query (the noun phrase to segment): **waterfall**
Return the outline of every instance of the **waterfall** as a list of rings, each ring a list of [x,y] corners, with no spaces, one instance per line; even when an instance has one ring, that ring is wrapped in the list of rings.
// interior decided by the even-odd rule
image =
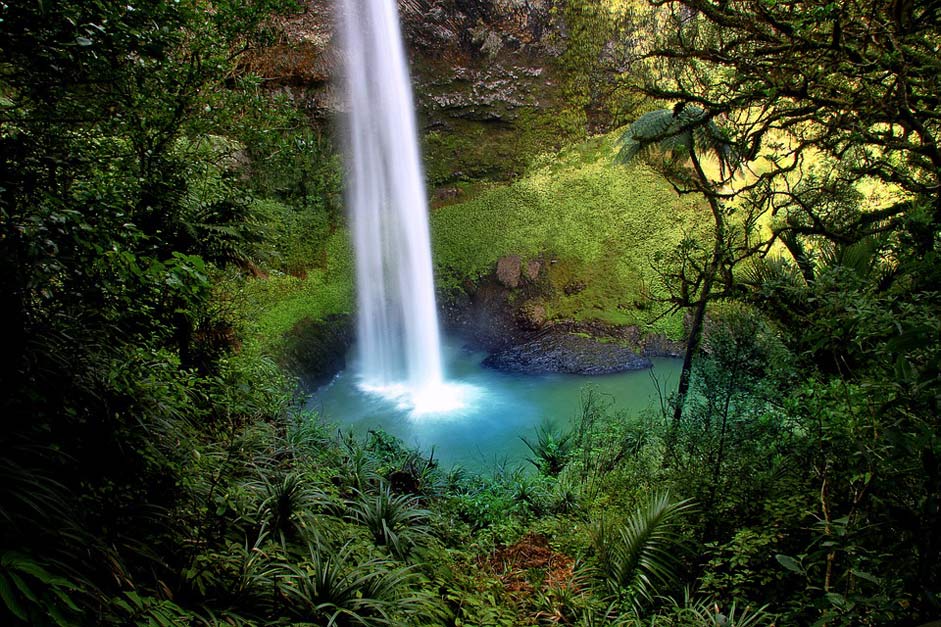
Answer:
[[[435,303],[426,196],[419,154],[413,100],[395,0],[341,0],[340,14],[341,30],[346,55],[345,84],[349,112],[346,132],[348,169],[347,202],[351,218],[356,265],[358,366],[362,389],[393,397],[417,412],[436,411],[448,405],[441,358],[439,330]]]

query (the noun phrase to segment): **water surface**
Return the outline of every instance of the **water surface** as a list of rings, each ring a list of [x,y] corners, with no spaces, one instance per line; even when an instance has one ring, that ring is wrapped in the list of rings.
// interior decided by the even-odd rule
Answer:
[[[532,437],[545,419],[567,427],[579,414],[582,393],[590,388],[610,399],[615,409],[638,412],[659,403],[655,378],[665,393],[674,388],[679,377],[681,359],[654,358],[654,369],[600,376],[508,374],[481,367],[485,353],[465,350],[455,338],[444,338],[443,352],[450,393],[458,397],[464,407],[445,413],[416,414],[393,398],[365,392],[360,388],[355,363],[311,395],[307,407],[361,436],[374,429],[381,429],[426,453],[432,450],[444,468],[458,463],[469,470],[484,471],[497,462],[519,463],[525,460],[529,452],[519,436]]]

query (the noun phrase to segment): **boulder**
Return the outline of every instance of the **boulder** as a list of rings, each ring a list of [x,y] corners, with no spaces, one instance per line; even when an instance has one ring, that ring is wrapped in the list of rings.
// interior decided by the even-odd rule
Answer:
[[[629,348],[614,342],[602,342],[590,337],[562,332],[548,332],[526,342],[492,353],[482,362],[484,366],[506,372],[534,374],[562,373],[584,375],[599,375],[650,368],[653,362]]]
[[[521,257],[514,255],[501,257],[497,263],[496,275],[500,283],[507,288],[516,289],[520,284],[522,266]]]
[[[532,301],[526,301],[516,310],[515,319],[518,327],[525,331],[537,331],[543,328],[547,321],[547,313],[546,308],[543,304]]]
[[[642,344],[642,354],[649,357],[667,357],[678,358],[685,356],[685,341],[677,340],[672,340],[661,334],[651,334],[644,337]]]
[[[279,359],[282,366],[301,380],[302,385],[308,389],[313,389],[325,382],[346,367],[346,357],[353,340],[353,321],[351,315],[329,315],[321,321],[307,318],[300,321],[289,331],[285,334],[285,348]]]
[[[536,260],[531,260],[526,265],[526,269],[525,273],[527,278],[531,281],[535,281],[538,277],[541,269],[541,262]]]

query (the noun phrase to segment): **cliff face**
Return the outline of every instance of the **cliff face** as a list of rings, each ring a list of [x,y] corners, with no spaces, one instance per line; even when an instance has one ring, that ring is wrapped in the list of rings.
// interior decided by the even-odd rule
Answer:
[[[436,0],[401,0],[400,9],[411,54],[416,89],[424,111],[432,122],[443,122],[450,118],[484,121],[511,121],[518,117],[518,109],[540,107],[556,86],[551,74],[554,59],[560,52],[561,39],[552,32],[550,0]]]
[[[519,173],[530,156],[551,147],[567,135],[556,116],[550,114],[562,100],[562,82],[557,62],[565,47],[562,29],[553,9],[553,0],[398,0],[410,62],[424,144],[429,182],[438,187],[465,180],[510,178]],[[334,0],[311,0],[301,13],[276,21],[277,43],[248,55],[244,68],[262,77],[268,90],[288,95],[316,121],[324,122],[344,108],[335,81],[342,59],[334,34]]]

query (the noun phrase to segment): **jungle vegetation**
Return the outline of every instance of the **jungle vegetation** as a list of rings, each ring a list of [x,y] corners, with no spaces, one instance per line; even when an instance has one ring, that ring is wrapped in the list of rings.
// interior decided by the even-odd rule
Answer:
[[[941,426],[938,421],[941,362],[941,105],[941,6],[927,0],[656,0],[608,5],[601,0],[557,0],[556,7],[582,39],[559,62],[572,73],[566,122],[589,128],[591,94],[607,86],[600,58],[620,58],[616,91],[623,106],[611,115],[628,168],[618,164],[611,137],[539,156],[513,185],[491,189],[437,218],[442,277],[457,284],[489,263],[484,241],[455,239],[448,230],[475,216],[490,224],[501,198],[529,198],[531,217],[557,197],[574,209],[566,184],[630,193],[624,180],[657,178],[692,221],[672,224],[677,242],[649,254],[647,308],[693,313],[685,391],[663,390],[663,405],[638,416],[621,415],[588,390],[575,421],[527,435],[527,466],[498,465],[486,476],[448,468],[378,431],[356,437],[299,408],[297,383],[277,362],[284,331],[300,316],[349,311],[349,274],[343,238],[341,166],[329,134],[239,66],[240,56],[271,39],[270,16],[302,10],[293,0],[0,1],[0,304],[6,339],[0,366],[0,621],[8,625],[918,625],[941,618]],[[616,46],[593,46],[587,25],[598,21]],[[578,316],[585,303],[559,301],[560,314]],[[256,315],[261,299],[277,300],[276,316]],[[571,166],[588,149],[592,179]],[[643,202],[635,209],[644,220],[658,218]],[[571,250],[593,250],[579,239]]]

